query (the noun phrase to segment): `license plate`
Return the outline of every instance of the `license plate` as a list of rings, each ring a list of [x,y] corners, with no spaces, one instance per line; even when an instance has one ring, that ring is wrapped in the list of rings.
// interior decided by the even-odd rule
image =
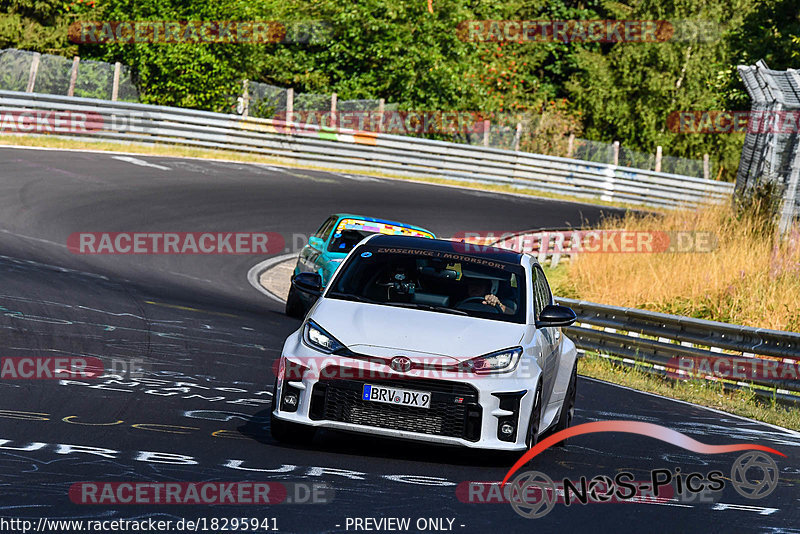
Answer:
[[[430,408],[431,393],[426,392],[381,386],[365,384],[362,391],[362,399],[366,401],[378,402],[396,405],[417,407],[424,408]]]

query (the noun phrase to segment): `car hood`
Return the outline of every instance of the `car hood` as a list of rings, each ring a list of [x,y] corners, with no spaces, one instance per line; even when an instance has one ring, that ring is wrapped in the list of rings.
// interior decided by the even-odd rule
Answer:
[[[443,356],[463,361],[488,353],[519,345],[527,325],[444,313],[323,298],[318,302],[311,315],[312,320],[353,351],[376,356],[395,356],[401,354],[412,358],[423,358],[427,356]]]

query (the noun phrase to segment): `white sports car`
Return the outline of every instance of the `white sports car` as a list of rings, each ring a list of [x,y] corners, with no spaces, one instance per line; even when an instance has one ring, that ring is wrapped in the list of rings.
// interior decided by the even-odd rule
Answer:
[[[576,391],[576,349],[574,344],[560,330],[576,320],[573,310],[553,304],[552,296],[542,268],[532,256],[496,248],[412,237],[376,235],[367,237],[352,250],[324,289],[316,273],[301,273],[293,279],[295,289],[318,297],[300,328],[286,339],[277,369],[271,417],[271,434],[279,441],[308,441],[318,427],[452,445],[510,451],[529,449],[543,433],[568,428],[573,417]]]

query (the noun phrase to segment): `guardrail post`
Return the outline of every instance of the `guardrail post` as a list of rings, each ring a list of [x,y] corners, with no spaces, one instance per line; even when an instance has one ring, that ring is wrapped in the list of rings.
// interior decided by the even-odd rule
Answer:
[[[519,151],[521,137],[522,129],[522,125],[519,121],[516,126],[516,131],[514,141],[514,149],[515,151]]]
[[[706,180],[710,179],[710,167],[709,154],[705,153],[703,157],[703,176]]]
[[[572,157],[574,152],[574,146],[575,136],[574,132],[569,134],[568,144],[567,157]]]
[[[331,120],[330,122],[331,128],[336,128],[337,124],[336,116],[337,110],[337,93],[333,92],[331,95],[331,111],[330,109],[331,116]]]
[[[78,55],[73,58],[73,62],[71,70],[70,77],[69,85],[67,95],[71,97],[74,96],[74,92],[77,79],[79,64],[80,59]]]
[[[488,147],[489,145],[489,141],[490,121],[486,118],[483,122],[483,146]]]
[[[662,160],[662,146],[658,145],[656,149],[655,162],[654,172],[661,172]]]
[[[34,90],[34,88],[40,60],[40,53],[37,52],[33,54],[30,69],[28,82],[26,90],[27,93],[32,93]]]
[[[121,62],[115,62],[112,86],[112,90],[111,101],[117,101],[118,97],[119,86],[119,82],[121,69]]]
[[[612,155],[613,165],[618,166],[619,164],[619,160],[620,142],[618,141],[614,141],[612,147]]]
[[[288,88],[286,96],[286,121],[287,125],[291,125],[293,117],[293,112],[294,92],[293,88]]]

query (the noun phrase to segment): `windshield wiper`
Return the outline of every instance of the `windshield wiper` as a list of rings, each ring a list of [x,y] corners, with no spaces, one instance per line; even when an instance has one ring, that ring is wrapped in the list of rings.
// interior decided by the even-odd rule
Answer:
[[[454,308],[442,306],[424,305],[419,306],[425,306],[425,308],[433,311],[437,311],[459,315],[466,316],[470,315],[465,311]]]
[[[467,312],[453,308],[410,302],[388,301],[383,302],[370,299],[359,295],[336,292],[329,292],[327,296],[341,298],[347,300],[351,300],[366,303],[416,309],[422,309],[428,311],[435,311],[465,316],[470,316]]]
[[[348,300],[352,300],[365,303],[378,304],[383,304],[383,303],[358,295],[336,292],[329,292],[328,296],[336,297]]]
[[[453,308],[419,303],[393,302],[390,301],[383,304],[393,306],[418,309],[429,311],[436,311],[458,315],[469,316],[467,312]]]

